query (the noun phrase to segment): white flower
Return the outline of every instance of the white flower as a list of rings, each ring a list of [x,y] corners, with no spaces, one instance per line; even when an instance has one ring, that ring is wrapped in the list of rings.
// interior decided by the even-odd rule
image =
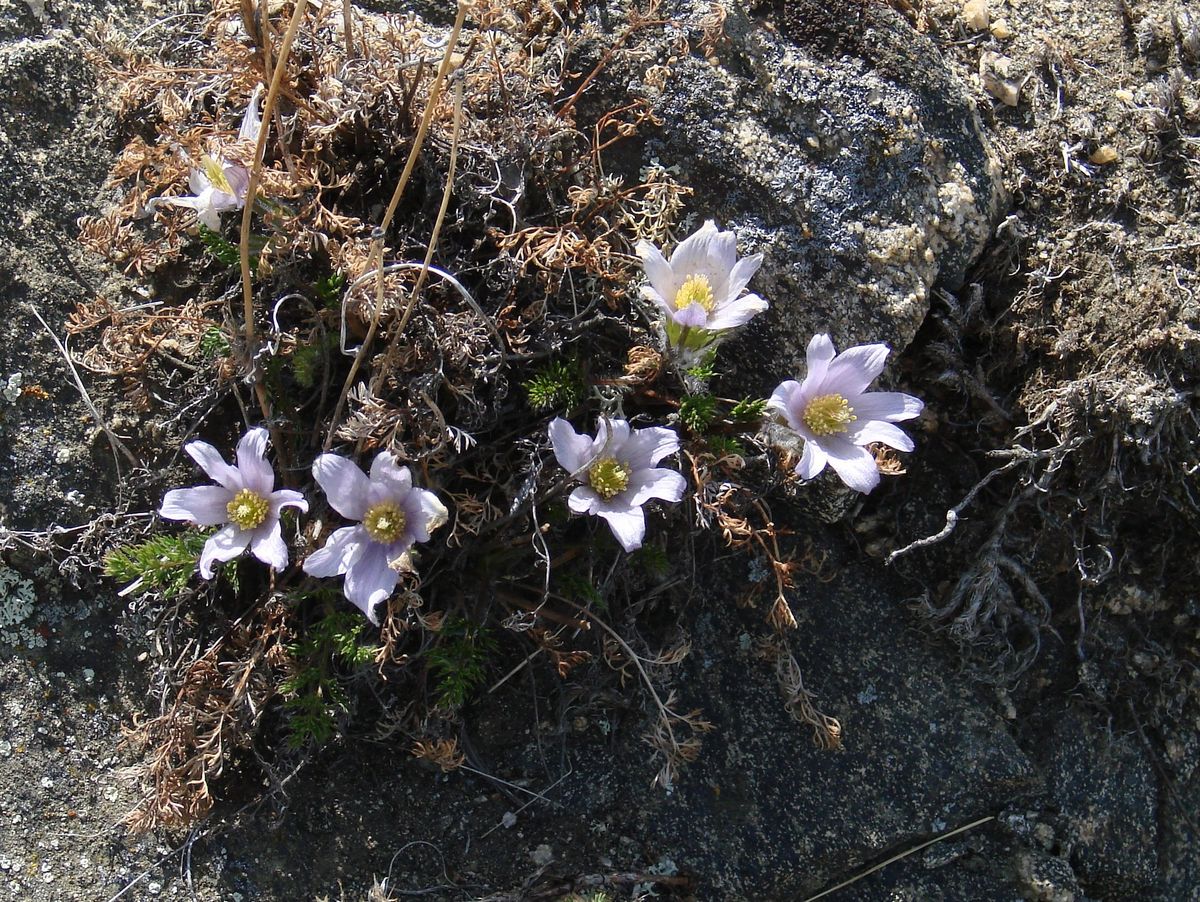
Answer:
[[[565,419],[555,418],[548,426],[555,456],[561,466],[585,483],[572,490],[567,504],[573,512],[599,516],[606,520],[614,535],[627,552],[641,547],[646,527],[642,504],[653,498],[675,503],[680,501],[686,488],[686,479],[677,471],[654,466],[663,458],[680,450],[678,438],[672,429],[658,427],[631,429],[627,421],[601,419],[596,437],[577,433]]]
[[[829,335],[817,334],[807,347],[807,373],[802,383],[790,380],[779,385],[768,402],[768,410],[782,417],[790,428],[804,439],[804,451],[795,471],[802,479],[812,479],[830,464],[846,485],[867,494],[881,481],[874,457],[864,446],[877,442],[902,451],[913,451],[913,441],[894,423],[918,417],[924,405],[919,399],[899,392],[866,392],[867,387],[882,371],[889,349],[885,343],[855,346],[837,355]]]
[[[290,490],[274,490],[275,474],[264,458],[269,436],[264,428],[253,428],[244,435],[237,446],[236,466],[228,465],[213,446],[202,441],[192,441],[183,448],[217,484],[167,491],[158,513],[167,519],[190,521],[202,526],[225,525],[207,540],[199,561],[199,571],[204,580],[213,578],[213,562],[226,562],[238,556],[249,546],[254,556],[275,570],[282,570],[288,565],[288,551],[282,537],[280,514],[283,507],[291,506],[305,512],[309,506],[301,493]]]
[[[241,209],[245,204],[249,186],[249,170],[242,164],[228,161],[220,155],[203,154],[198,168],[193,167],[189,173],[189,187],[193,195],[157,198],[146,205],[150,209],[159,203],[190,208],[196,211],[201,224],[214,232],[220,229],[220,213]],[[262,88],[260,84],[254,92],[239,129],[239,141],[256,142],[261,128],[260,103]]]
[[[400,578],[395,566],[415,542],[428,542],[431,533],[447,520],[447,510],[433,492],[413,486],[409,468],[398,466],[391,452],[383,451],[374,458],[369,477],[349,459],[330,453],[319,455],[311,470],[335,511],[358,524],[334,530],[324,547],[310,554],[302,566],[305,572],[315,577],[332,577],[345,574],[344,593],[377,627],[381,623],[375,612],[376,606],[388,599]]]
[[[723,332],[743,325],[755,315],[768,309],[768,302],[754,294],[741,294],[762,263],[762,255],[758,254],[737,260],[736,235],[730,231],[719,231],[714,221],[708,219],[700,229],[677,246],[668,262],[657,248],[644,240],[638,242],[636,249],[648,278],[648,284],[642,288],[643,294],[663,311],[669,339],[676,347],[697,348],[710,344]]]

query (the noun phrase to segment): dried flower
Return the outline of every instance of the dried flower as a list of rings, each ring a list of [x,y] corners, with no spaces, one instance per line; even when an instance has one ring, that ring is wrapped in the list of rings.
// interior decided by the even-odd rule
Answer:
[[[677,246],[668,262],[657,248],[645,240],[639,241],[636,248],[649,281],[642,289],[643,295],[663,310],[669,343],[680,349],[698,349],[711,344],[724,332],[745,324],[755,315],[768,309],[768,302],[755,294],[740,295],[762,263],[762,255],[758,254],[737,260],[736,235],[730,231],[719,231],[714,221],[708,219],[700,229]]]
[[[148,210],[159,203],[190,208],[196,210],[200,224],[213,231],[218,231],[220,227],[219,213],[241,209],[245,203],[249,187],[249,169],[240,163],[230,162],[220,155],[203,154],[198,168],[192,168],[189,173],[189,187],[193,195],[157,198],[147,205]],[[255,89],[239,129],[239,141],[256,142],[261,128],[260,104],[262,85]]]
[[[583,482],[571,492],[567,503],[573,512],[599,516],[606,520],[614,535],[627,552],[641,547],[646,527],[642,504],[653,498],[675,503],[680,501],[686,488],[686,479],[677,471],[654,466],[663,458],[679,451],[678,437],[670,428],[631,429],[627,421],[601,419],[596,437],[577,433],[565,419],[555,418],[548,427],[555,457],[561,466]]]
[[[305,512],[309,508],[302,494],[292,490],[274,490],[275,474],[265,459],[268,437],[266,429],[255,428],[248,431],[237,444],[236,466],[229,466],[213,446],[203,441],[192,441],[183,448],[217,484],[167,491],[158,513],[167,519],[190,521],[202,526],[225,525],[206,541],[199,562],[200,575],[205,579],[213,578],[213,563],[229,561],[241,554],[248,546],[255,557],[275,570],[282,570],[288,565],[288,552],[282,536],[279,512],[289,505]]]
[[[782,417],[790,428],[804,439],[804,451],[795,471],[802,479],[813,479],[829,464],[847,486],[867,494],[879,484],[880,477],[874,456],[864,446],[877,442],[902,451],[912,451],[914,442],[894,423],[919,416],[924,402],[907,394],[895,392],[866,392],[866,388],[880,374],[890,350],[885,343],[855,346],[837,355],[829,335],[820,333],[812,338],[807,349],[807,373],[802,383],[790,380],[779,385],[768,402],[768,411]]]
[[[342,456],[326,453],[316,459],[312,471],[335,511],[358,524],[334,530],[324,547],[310,554],[302,566],[305,572],[315,577],[332,577],[345,574],[344,593],[347,599],[360,608],[373,624],[380,625],[374,608],[390,596],[399,579],[398,567],[406,566],[405,557],[414,543],[429,541],[431,532],[447,521],[447,510],[432,491],[414,487],[409,469],[398,465],[391,452],[383,451],[373,461],[369,477],[353,462]]]

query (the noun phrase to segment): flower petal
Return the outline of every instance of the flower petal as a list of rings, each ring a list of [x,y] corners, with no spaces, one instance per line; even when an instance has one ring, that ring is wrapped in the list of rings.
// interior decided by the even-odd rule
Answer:
[[[275,478],[272,468],[266,461],[265,457],[268,441],[268,434],[266,429],[259,427],[249,430],[239,441],[236,453],[237,467],[241,474],[243,486],[265,497],[273,491]]]
[[[925,404],[918,398],[899,392],[869,392],[850,399],[855,414],[862,419],[882,420],[893,422],[908,420],[919,416]]]
[[[807,480],[813,479],[824,470],[828,462],[828,457],[817,441],[806,439],[802,456],[795,469],[795,473],[801,478]]]
[[[239,129],[239,140],[257,141],[261,127],[260,103],[264,89],[264,85],[260,84],[255,87],[248,105]]]
[[[403,500],[404,513],[406,518],[405,545],[410,545],[414,542],[429,542],[432,532],[445,522],[449,514],[434,492],[414,487]]]
[[[680,282],[659,249],[644,239],[637,243],[635,249],[641,261],[651,288],[665,307],[669,300],[674,298],[680,288]]]
[[[622,450],[631,437],[631,429],[627,420],[601,417],[599,421],[597,435],[594,445],[595,449],[594,456],[624,456]]]
[[[164,497],[158,513],[166,519],[190,521],[202,526],[211,526],[227,523],[229,519],[227,507],[233,496],[231,490],[219,485],[213,485],[171,490],[167,492]]]
[[[738,296],[761,266],[764,256],[760,253],[745,257],[737,261],[730,271],[727,293],[725,300],[733,300]]]
[[[820,333],[813,336],[808,345],[806,354],[807,362],[807,370],[802,386],[807,395],[816,395],[824,381],[829,364],[837,354],[829,334]]]
[[[594,444],[591,436],[576,433],[568,421],[557,416],[549,425],[549,433],[554,454],[560,466],[572,474],[577,473],[590,463],[594,456]]]
[[[743,325],[756,315],[767,310],[769,306],[766,300],[754,294],[748,294],[740,298],[730,301],[718,307],[713,313],[706,328],[715,331],[727,330]]]
[[[282,571],[287,567],[289,558],[287,546],[283,539],[281,525],[278,519],[272,518],[252,532],[250,545],[252,554],[260,561],[277,571]]]
[[[687,481],[682,474],[667,468],[652,468],[636,472],[631,478],[625,493],[631,505],[638,506],[653,498],[673,503],[680,502],[687,487]]]
[[[341,575],[366,551],[367,545],[370,541],[363,527],[356,525],[335,530],[330,536],[323,547],[311,553],[305,560],[303,566],[304,572],[314,577],[323,578]]]
[[[626,510],[597,510],[598,515],[606,520],[613,534],[626,552],[634,551],[642,545],[645,533],[645,517],[641,508],[636,506]]]
[[[226,164],[223,168],[223,174],[233,193],[219,192],[221,196],[214,199],[214,204],[219,209],[241,209],[248,194],[250,177],[249,171],[245,166],[238,164]]]
[[[803,390],[801,384],[794,380],[786,380],[775,389],[767,403],[767,411],[783,418],[793,430],[798,431],[802,425],[800,414],[803,404],[802,400]]]
[[[840,436],[824,437],[820,444],[821,450],[827,454],[829,463],[844,483],[849,487],[863,493],[870,493],[879,483],[880,477],[874,457],[865,449]]]
[[[184,450],[204,471],[208,476],[221,485],[235,493],[243,487],[243,479],[241,473],[235,468],[226,463],[216,448],[206,442],[196,440],[188,443],[184,446]]]
[[[709,313],[699,302],[694,302],[682,309],[671,311],[670,315],[674,321],[682,326],[697,328],[707,328]]]
[[[676,431],[666,427],[650,427],[634,430],[622,446],[622,458],[635,471],[651,468],[664,458],[679,451],[680,445]]]
[[[400,465],[392,453],[385,450],[376,455],[371,466],[368,505],[373,505],[385,501],[400,502],[407,496],[412,488],[412,476],[408,467]]]
[[[251,532],[240,528],[232,523],[212,535],[206,542],[199,561],[200,576],[205,579],[212,579],[214,575],[213,562],[226,562],[239,556],[251,541]]]
[[[273,492],[268,497],[271,516],[277,518],[284,507],[294,507],[303,512],[308,512],[308,503],[303,494],[297,491],[284,489]]]
[[[340,455],[325,453],[317,457],[312,469],[314,477],[325,493],[332,508],[347,519],[360,520],[366,515],[371,484],[369,479],[355,463]]]
[[[656,305],[663,313],[667,317],[673,316],[675,309],[656,289],[648,285],[644,285],[641,289],[642,296]]]
[[[568,498],[568,506],[572,512],[582,514],[594,514],[601,500],[598,494],[592,489],[586,486],[577,486],[570,494]]]
[[[879,375],[883,369],[890,350],[886,344],[879,343],[852,347],[839,354],[829,365],[822,389],[822,393],[837,393],[847,397],[862,393]]]
[[[845,435],[848,440],[859,445],[864,445],[874,442],[882,443],[898,450],[908,452],[914,449],[914,442],[903,430],[891,423],[880,420],[864,420],[860,418]]]
[[[669,264],[676,277],[683,279],[692,274],[705,272],[709,267],[709,262],[713,255],[712,244],[719,231],[713,220],[707,220],[699,229],[679,244],[671,254]]]
[[[378,626],[381,622],[375,612],[377,605],[387,600],[398,582],[399,574],[388,566],[388,549],[372,541],[364,552],[345,572],[344,595],[361,610],[372,624]]]

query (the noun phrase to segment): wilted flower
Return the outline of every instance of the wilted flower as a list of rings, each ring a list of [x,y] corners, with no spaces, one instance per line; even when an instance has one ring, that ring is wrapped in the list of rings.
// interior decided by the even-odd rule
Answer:
[[[244,206],[249,188],[249,170],[243,164],[229,161],[219,155],[203,154],[198,168],[192,168],[189,173],[189,188],[194,193],[190,196],[163,197],[155,199],[148,206],[160,203],[194,209],[201,224],[214,232],[220,229],[219,213],[240,209]],[[260,103],[262,88],[260,84],[253,94],[239,130],[239,141],[256,142],[261,128]]]
[[[804,450],[795,472],[803,479],[813,479],[829,464],[847,486],[867,494],[881,481],[874,456],[863,446],[878,442],[902,451],[912,451],[914,442],[894,423],[918,417],[923,408],[923,401],[899,392],[866,392],[866,388],[881,373],[890,350],[886,344],[857,345],[837,355],[829,335],[820,333],[812,338],[807,349],[807,373],[802,383],[790,380],[779,385],[768,402],[768,410],[782,416],[790,428],[804,439]]]
[[[255,557],[275,570],[283,570],[288,564],[288,551],[282,537],[280,514],[283,507],[291,506],[307,512],[307,503],[302,494],[292,490],[274,490],[275,474],[265,459],[268,437],[266,429],[255,428],[248,431],[237,444],[236,466],[229,466],[213,446],[203,441],[192,441],[183,448],[217,484],[167,491],[158,513],[167,519],[191,521],[201,526],[225,525],[206,541],[198,565],[203,579],[213,578],[213,562],[226,562],[240,555],[248,546]]]
[[[714,221],[708,220],[700,229],[677,246],[668,262],[657,248],[645,240],[639,241],[636,248],[649,281],[642,289],[643,294],[663,311],[669,340],[677,348],[698,349],[710,344],[723,332],[745,324],[756,314],[768,309],[768,302],[754,294],[740,295],[761,264],[763,255],[759,254],[737,260],[736,235],[730,231],[719,231]]]
[[[606,520],[614,535],[627,552],[641,547],[645,532],[645,518],[641,506],[652,497],[674,503],[680,501],[686,488],[686,479],[677,471],[654,466],[663,458],[680,450],[678,438],[670,428],[631,429],[627,421],[601,419],[596,437],[577,433],[565,419],[555,418],[548,427],[555,456],[560,465],[584,483],[571,492],[568,501],[571,511],[599,516]]]
[[[390,451],[382,451],[373,460],[369,477],[353,462],[342,456],[326,453],[316,459],[312,471],[335,511],[358,524],[334,530],[324,547],[310,554],[303,564],[304,571],[315,577],[332,577],[345,574],[344,591],[346,598],[360,608],[373,624],[380,625],[374,608],[390,596],[399,579],[396,566],[415,542],[428,542],[431,532],[447,521],[447,510],[432,491],[414,487],[409,469],[398,465]]]

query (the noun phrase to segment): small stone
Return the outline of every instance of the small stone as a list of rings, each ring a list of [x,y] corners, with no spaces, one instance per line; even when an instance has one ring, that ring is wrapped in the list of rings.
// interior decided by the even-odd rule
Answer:
[[[1013,32],[1008,24],[1006,19],[1001,18],[994,21],[990,27],[990,32],[995,39],[1002,40],[1007,40],[1013,36]]]
[[[973,31],[985,31],[988,27],[990,16],[988,0],[969,0],[962,6],[961,17],[967,28]]]
[[[530,853],[530,857],[535,865],[542,867],[548,866],[552,862],[554,857],[551,847],[545,844],[541,844],[534,850]]]
[[[1108,165],[1115,162],[1119,159],[1119,154],[1111,145],[1102,145],[1092,152],[1089,156],[1090,162],[1097,165]]]
[[[502,824],[506,829],[510,829],[517,824],[517,818],[516,814],[510,811],[506,811],[502,817]]]

